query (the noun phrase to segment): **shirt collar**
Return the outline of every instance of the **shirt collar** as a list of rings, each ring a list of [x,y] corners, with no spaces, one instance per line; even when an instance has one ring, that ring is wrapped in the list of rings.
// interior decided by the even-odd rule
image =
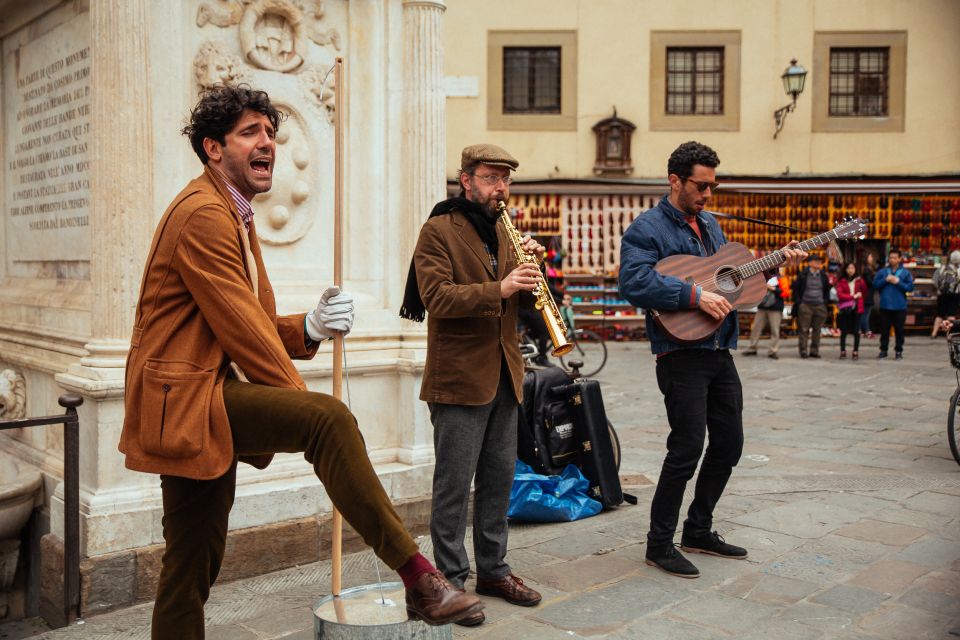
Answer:
[[[215,168],[211,167],[214,174],[221,180],[231,196],[235,204],[246,229],[249,230],[249,226],[254,214],[251,203],[246,199],[224,174]]]
[[[692,218],[701,224],[706,224],[707,222],[706,218],[698,214],[694,216],[689,216],[684,212],[674,206],[667,195],[662,198],[661,203],[665,211],[674,217],[679,222],[686,222]]]

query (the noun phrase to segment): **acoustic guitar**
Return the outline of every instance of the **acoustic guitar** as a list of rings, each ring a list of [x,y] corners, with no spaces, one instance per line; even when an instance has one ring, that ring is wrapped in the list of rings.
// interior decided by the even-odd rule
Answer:
[[[660,275],[676,277],[708,291],[721,295],[737,308],[748,308],[757,304],[762,300],[767,290],[763,272],[779,266],[785,261],[783,250],[777,250],[757,259],[745,245],[738,243],[726,243],[713,256],[674,255],[659,261],[654,268]],[[649,310],[658,326],[674,341],[681,344],[698,343],[714,333],[723,322],[698,309],[686,309],[674,311]],[[835,240],[865,237],[868,222],[861,219],[848,219],[837,224],[834,229],[799,243],[799,248],[809,251]]]

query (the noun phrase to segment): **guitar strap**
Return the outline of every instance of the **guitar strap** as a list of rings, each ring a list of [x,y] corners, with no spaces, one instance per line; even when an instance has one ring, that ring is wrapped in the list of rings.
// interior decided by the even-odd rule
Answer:
[[[748,222],[805,234],[810,235],[810,234],[817,235],[816,233],[809,230],[771,222],[739,215],[710,211],[713,216],[723,218],[727,218],[740,220]],[[831,259],[841,262],[843,254],[837,245],[835,240],[831,240],[828,244],[827,252]]]
[[[801,232],[805,234],[811,234],[815,235],[817,234],[809,230],[771,222],[763,220],[732,214],[710,211],[709,213],[715,217],[735,219],[753,223],[796,232]]]

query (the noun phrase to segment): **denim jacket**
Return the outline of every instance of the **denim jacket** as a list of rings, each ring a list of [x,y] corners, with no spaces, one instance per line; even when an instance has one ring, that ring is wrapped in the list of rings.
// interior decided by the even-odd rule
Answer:
[[[653,268],[661,259],[678,254],[705,256],[713,255],[720,246],[726,243],[726,239],[715,218],[705,211],[698,214],[697,219],[703,242],[684,219],[684,215],[664,197],[656,207],[645,212],[633,221],[622,238],[619,283],[620,294],[634,306],[667,311],[696,308],[700,291],[692,302],[692,285],[678,278],[659,274]],[[684,348],[723,349],[736,349],[738,333],[737,311],[732,311],[714,334],[699,343],[682,345],[671,340],[660,328],[648,312],[646,318],[646,330],[654,355]]]
[[[894,272],[888,264],[878,271],[874,279],[873,285],[875,290],[879,291],[879,309],[900,311],[907,309],[907,300],[906,293],[914,290],[913,278],[910,271],[901,266]],[[899,277],[900,281],[896,284],[886,283],[886,278],[891,275]]]

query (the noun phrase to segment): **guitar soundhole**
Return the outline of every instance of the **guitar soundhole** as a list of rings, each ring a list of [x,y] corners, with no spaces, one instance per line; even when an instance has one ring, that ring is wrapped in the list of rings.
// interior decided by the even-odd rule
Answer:
[[[717,292],[730,293],[739,291],[742,281],[735,267],[725,266],[719,269],[716,274]]]

